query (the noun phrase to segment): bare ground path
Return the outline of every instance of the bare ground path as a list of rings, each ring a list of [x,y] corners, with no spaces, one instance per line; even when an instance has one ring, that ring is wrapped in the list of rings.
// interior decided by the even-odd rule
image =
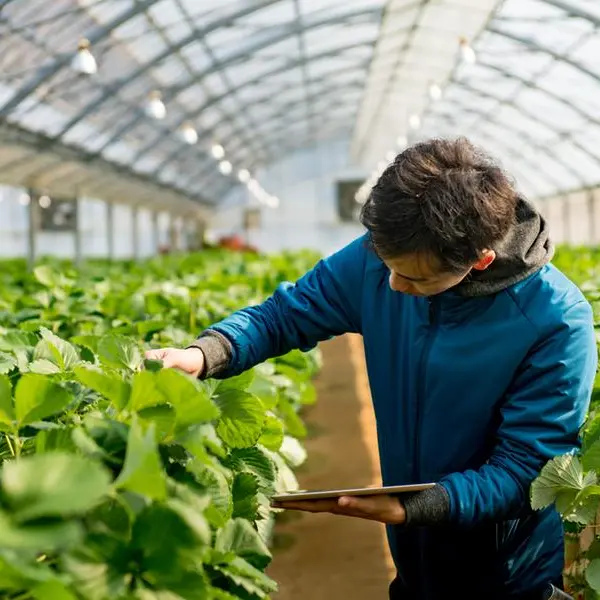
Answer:
[[[392,571],[383,525],[367,521],[336,516],[289,512],[277,527],[273,562],[267,573],[279,583],[280,591],[273,596],[274,600],[385,600]],[[364,363],[361,339],[357,336],[345,336],[323,344],[324,368],[317,382],[318,402],[303,414],[312,433],[306,444],[309,458],[298,475],[301,487],[307,489],[380,485],[376,433]]]

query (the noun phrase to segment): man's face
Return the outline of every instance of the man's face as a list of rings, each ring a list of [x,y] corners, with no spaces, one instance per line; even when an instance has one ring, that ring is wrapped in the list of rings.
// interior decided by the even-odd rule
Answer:
[[[403,293],[416,296],[433,296],[441,293],[459,284],[469,273],[474,266],[467,269],[462,273],[446,272],[440,267],[439,262],[434,256],[414,255],[406,255],[393,259],[383,261],[390,271],[389,284],[392,290]]]

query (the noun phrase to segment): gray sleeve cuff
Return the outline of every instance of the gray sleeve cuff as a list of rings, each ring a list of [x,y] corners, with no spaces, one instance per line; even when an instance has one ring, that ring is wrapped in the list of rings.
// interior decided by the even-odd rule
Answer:
[[[445,523],[449,521],[450,517],[450,501],[449,496],[444,487],[439,485],[415,494],[403,501],[404,506],[406,513],[406,526],[427,526]]]
[[[228,368],[231,362],[233,351],[232,345],[226,337],[215,331],[211,330],[207,330],[187,348],[197,348],[201,350],[204,356],[204,368],[198,377],[201,379],[206,379],[217,376]]]

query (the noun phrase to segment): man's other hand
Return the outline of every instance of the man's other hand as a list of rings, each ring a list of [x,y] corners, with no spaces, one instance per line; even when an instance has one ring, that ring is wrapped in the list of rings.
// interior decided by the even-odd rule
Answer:
[[[162,348],[164,349],[151,350],[145,353],[146,359],[162,361],[164,368],[175,368],[197,378],[203,370],[204,366],[204,355],[200,349],[196,348],[181,349],[171,348]]]
[[[283,509],[317,513],[325,512],[340,515],[372,520],[388,524],[403,524],[406,519],[405,509],[397,497],[384,495],[376,495],[372,496],[352,497],[344,497],[329,499],[284,501],[271,503],[273,507]]]

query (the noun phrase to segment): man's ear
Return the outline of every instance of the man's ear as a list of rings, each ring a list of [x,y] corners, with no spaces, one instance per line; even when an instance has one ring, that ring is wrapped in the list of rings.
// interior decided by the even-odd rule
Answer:
[[[482,255],[478,262],[473,265],[473,269],[480,271],[484,271],[493,263],[496,257],[495,251],[491,250],[485,250]]]

